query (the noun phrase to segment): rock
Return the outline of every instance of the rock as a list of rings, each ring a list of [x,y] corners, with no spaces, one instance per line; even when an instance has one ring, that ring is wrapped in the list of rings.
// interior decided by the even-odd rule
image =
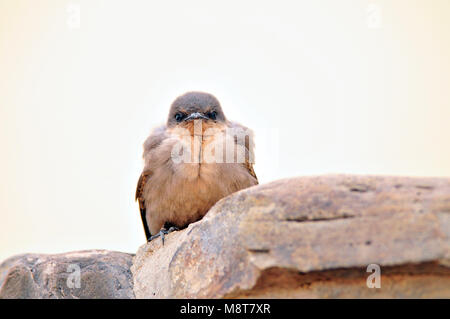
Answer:
[[[0,265],[0,299],[7,298],[65,298],[69,299],[76,298],[134,298],[132,278],[130,270],[132,255],[124,253],[101,250],[91,250],[52,255],[34,254],[26,254],[9,258]]]
[[[450,178],[420,178],[345,176],[344,175],[285,179],[243,190],[219,201],[201,221],[192,224],[186,229],[169,234],[163,248],[159,239],[141,247],[134,258],[132,267],[135,297],[140,298],[225,298],[255,297],[280,298],[319,297],[344,298],[353,297],[372,298],[450,298]],[[379,265],[381,272],[381,288],[369,288],[367,267],[371,264]]]
[[[158,239],[141,247],[136,255],[102,250],[83,251],[52,255],[28,254],[12,257],[0,264],[0,298],[295,298],[450,298],[450,178],[419,178],[344,176],[324,176],[285,179],[243,190],[219,201],[203,219],[182,230],[167,235],[165,245]],[[381,273],[381,281],[376,281],[378,266]],[[368,288],[373,283],[381,284],[380,288]]]

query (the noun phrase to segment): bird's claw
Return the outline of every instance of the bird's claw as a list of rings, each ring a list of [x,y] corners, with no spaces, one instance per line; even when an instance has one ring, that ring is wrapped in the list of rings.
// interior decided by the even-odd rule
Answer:
[[[178,229],[179,228],[173,226],[168,229],[163,228],[156,234],[150,237],[148,241],[149,242],[156,238],[161,237],[162,243],[164,247],[165,235],[166,235],[174,231],[177,231]]]

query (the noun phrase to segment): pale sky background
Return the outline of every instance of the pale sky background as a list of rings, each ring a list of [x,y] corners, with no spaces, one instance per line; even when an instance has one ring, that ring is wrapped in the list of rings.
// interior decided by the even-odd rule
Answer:
[[[134,195],[136,183],[142,168],[142,144],[152,127],[166,121],[169,105],[177,96],[189,90],[203,90],[214,94],[221,102],[227,117],[253,128],[256,135],[256,172],[261,183],[285,177],[317,174],[344,173],[450,177],[450,0],[418,0],[224,1],[198,1],[0,0],[0,260],[20,252],[51,253],[93,248],[135,252],[145,239]]]

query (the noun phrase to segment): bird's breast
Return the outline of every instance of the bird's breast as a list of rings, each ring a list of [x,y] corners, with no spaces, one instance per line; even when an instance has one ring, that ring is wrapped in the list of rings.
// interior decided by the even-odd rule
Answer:
[[[233,136],[226,134],[226,130],[204,130],[201,134],[191,134],[185,131],[178,132],[170,131],[170,137],[163,141],[155,150],[155,155],[148,159],[148,164],[152,172],[151,183],[146,184],[145,192],[148,220],[152,221],[150,227],[151,233],[166,222],[170,222],[179,227],[199,219],[220,199],[238,190],[257,184],[256,180],[249,174],[244,165],[236,160],[237,145]]]

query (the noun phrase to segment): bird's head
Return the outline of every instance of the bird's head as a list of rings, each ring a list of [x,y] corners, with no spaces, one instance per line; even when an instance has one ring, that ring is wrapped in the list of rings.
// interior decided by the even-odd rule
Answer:
[[[226,119],[219,102],[213,95],[201,92],[189,92],[180,96],[172,103],[167,122],[167,127],[186,126],[190,123],[196,120],[200,120],[207,123],[225,123]]]

